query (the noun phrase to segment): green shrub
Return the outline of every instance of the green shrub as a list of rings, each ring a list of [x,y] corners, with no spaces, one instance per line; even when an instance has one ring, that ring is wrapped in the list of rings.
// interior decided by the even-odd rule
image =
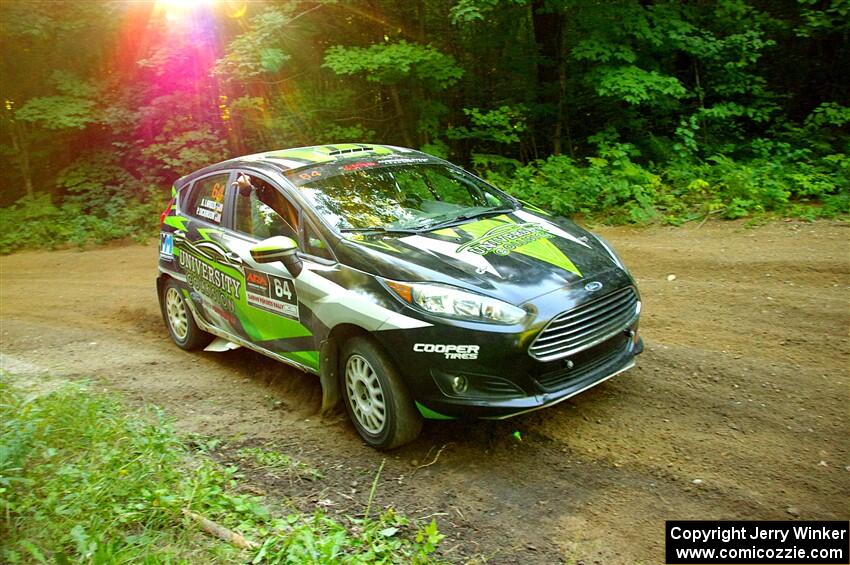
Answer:
[[[159,216],[166,203],[165,191],[147,186],[132,176],[117,163],[115,156],[104,153],[94,153],[76,161],[57,176],[57,186],[66,196],[58,207],[47,194],[23,198],[10,207],[0,209],[0,254],[26,248],[54,248],[65,244],[83,245],[130,237],[143,240],[156,235]]]
[[[756,140],[753,151],[758,155],[744,160],[718,154],[700,162],[690,157],[675,159],[662,166],[646,166],[633,161],[634,149],[626,144],[601,145],[598,156],[588,158],[583,166],[567,156],[554,156],[525,165],[480,155],[474,162],[484,177],[518,197],[568,217],[577,215],[611,223],[636,223],[663,222],[675,224],[713,214],[729,219],[765,214],[778,214],[808,219],[837,216],[850,213],[850,155],[838,153],[816,158],[804,150],[796,150],[774,143],[760,143]]]

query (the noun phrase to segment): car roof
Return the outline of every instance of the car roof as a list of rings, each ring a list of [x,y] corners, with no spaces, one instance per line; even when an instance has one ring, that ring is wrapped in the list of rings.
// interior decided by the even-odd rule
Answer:
[[[400,155],[435,158],[419,151],[407,148],[387,145],[352,143],[343,143],[303,147],[270,151],[238,157],[208,166],[182,177],[176,181],[175,186],[180,187],[203,175],[220,170],[246,166],[259,165],[269,167],[283,172],[298,168],[362,157],[391,155],[395,154]]]

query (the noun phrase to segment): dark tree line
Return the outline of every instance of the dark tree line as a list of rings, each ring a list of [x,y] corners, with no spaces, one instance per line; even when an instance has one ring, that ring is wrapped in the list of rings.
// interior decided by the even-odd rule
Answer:
[[[545,199],[557,212],[607,214],[625,220],[679,219],[720,210],[731,217],[812,202],[831,213],[846,212],[850,110],[850,0],[808,0],[687,2],[530,0],[370,0],[313,2],[220,0],[196,3],[8,0],[0,13],[2,111],[0,115],[0,157],[7,175],[0,204],[7,206],[25,196],[103,218],[158,198],[173,179],[197,167],[235,154],[328,142],[369,141],[418,147],[473,167],[521,195]]]

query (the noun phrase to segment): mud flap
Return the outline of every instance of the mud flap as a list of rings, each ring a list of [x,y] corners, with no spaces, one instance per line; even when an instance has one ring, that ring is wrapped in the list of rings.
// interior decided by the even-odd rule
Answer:
[[[223,352],[240,348],[241,346],[222,338],[218,337],[204,349],[204,351],[215,352]]]
[[[338,404],[340,399],[340,395],[338,369],[338,348],[336,339],[331,337],[321,343],[320,350],[320,380],[322,388],[322,403],[320,412],[323,416],[331,413]]]

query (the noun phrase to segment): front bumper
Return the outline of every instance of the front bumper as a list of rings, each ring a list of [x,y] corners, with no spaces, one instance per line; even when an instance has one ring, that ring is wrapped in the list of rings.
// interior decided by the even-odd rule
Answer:
[[[451,360],[443,358],[439,353],[420,353],[417,358],[406,352],[411,350],[410,335],[405,336],[404,343],[385,343],[385,348],[394,357],[422,413],[429,418],[477,418],[500,419],[551,406],[578,394],[634,366],[634,358],[644,350],[635,324],[619,334],[597,345],[568,358],[550,362],[539,362],[530,357],[525,348],[507,342],[508,336],[489,336],[476,360]],[[421,341],[441,339],[440,343],[475,343],[468,334],[451,339],[443,327],[440,339],[433,336],[419,336]],[[453,391],[452,382],[457,377],[464,377],[468,388],[462,392]]]
[[[548,407],[559,403],[583,392],[633,367],[635,356],[643,351],[643,341],[639,336],[636,341],[630,339],[617,351],[597,362],[589,361],[590,369],[581,371],[579,366],[563,372],[564,379],[555,386],[546,387],[539,380],[532,377],[533,384],[538,391],[531,395],[508,399],[494,398],[452,398],[444,394],[424,400],[423,404],[435,412],[454,417],[470,417],[492,419],[502,419]]]

